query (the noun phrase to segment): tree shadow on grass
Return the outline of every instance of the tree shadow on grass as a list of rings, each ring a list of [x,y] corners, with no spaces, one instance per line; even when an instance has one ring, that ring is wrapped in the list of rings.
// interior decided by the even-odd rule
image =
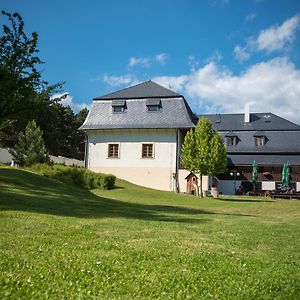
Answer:
[[[230,202],[255,202],[253,203],[258,202],[264,203],[267,202],[276,202],[273,200],[268,200],[252,199],[236,198],[218,198],[215,200],[218,200]]]
[[[51,179],[18,169],[0,168],[0,210],[14,210],[35,212],[54,215],[87,218],[119,217],[144,220],[171,222],[196,223],[209,221],[209,219],[199,218],[199,215],[210,215],[215,213],[203,210],[176,206],[156,205],[150,205],[137,203],[133,203],[100,197],[86,190],[81,189],[71,185],[67,185]]]

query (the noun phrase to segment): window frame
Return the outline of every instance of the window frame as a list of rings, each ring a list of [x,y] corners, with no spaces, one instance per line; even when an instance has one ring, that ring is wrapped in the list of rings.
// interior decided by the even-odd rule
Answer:
[[[160,108],[160,106],[158,105],[147,105],[147,111],[150,112],[159,112]]]
[[[255,136],[255,146],[257,147],[261,147],[265,145],[265,136]]]
[[[226,142],[227,146],[232,147],[236,145],[236,143],[237,137],[235,136],[228,136],[226,137],[227,141]]]
[[[113,113],[124,113],[125,111],[125,106],[115,106],[111,107],[113,108]],[[119,112],[118,109],[121,109]]]
[[[155,150],[154,143],[148,142],[144,142],[146,143],[142,143],[141,152],[141,158],[144,159],[153,159],[155,158],[155,154],[154,152]],[[148,156],[144,156],[144,147],[147,146],[151,146],[152,148],[152,155],[150,156],[146,155]],[[149,151],[150,150],[147,150],[147,155]]]
[[[112,142],[107,144],[108,145],[107,150],[107,158],[110,159],[119,159],[120,157],[120,143],[115,143]],[[113,146],[117,146],[117,155],[114,155],[115,154],[114,151],[116,150],[113,150],[113,155],[111,155],[110,154],[110,147],[115,147]]]

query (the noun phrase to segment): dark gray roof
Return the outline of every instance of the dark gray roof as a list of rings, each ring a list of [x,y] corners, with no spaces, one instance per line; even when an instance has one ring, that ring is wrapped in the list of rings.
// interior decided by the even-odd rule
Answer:
[[[161,99],[159,98],[150,98],[146,100],[146,105],[149,106],[160,106],[161,104]]]
[[[124,100],[112,100],[112,106],[119,106],[124,107],[126,103],[126,101]]]
[[[236,138],[237,144],[233,146],[227,146],[227,153],[245,153],[249,152],[256,153],[270,153],[268,152],[277,153],[300,153],[300,131],[264,131],[263,134],[265,137],[265,146],[255,146],[255,136],[257,136],[257,131],[235,131],[231,134],[235,134]],[[228,132],[220,132],[224,139]]]
[[[228,132],[223,136],[228,137],[236,137],[237,135],[238,134],[232,131],[230,131]]]
[[[281,166],[288,161],[289,161],[292,166],[295,165],[299,165],[300,157],[300,155],[273,154],[267,155],[247,154],[249,155],[243,154],[230,154],[228,155],[227,156],[227,160],[229,165],[252,165],[252,164],[254,160],[257,162],[258,166],[275,165]]]
[[[177,97],[182,96],[168,89],[163,87],[152,81],[149,81],[142,83],[123,89],[103,96],[100,96],[93,99],[96,100],[101,100],[122,99],[130,99],[153,98],[168,98]]]
[[[180,96],[176,98],[161,98],[161,108],[156,112],[151,112],[147,110],[147,99],[130,99],[126,100],[126,110],[122,113],[114,113],[112,109],[112,100],[101,100],[93,101],[92,107],[84,123],[80,128],[81,130],[98,129],[109,129],[154,128],[189,128],[194,127],[191,117],[191,113],[187,104],[184,98]]]
[[[247,131],[251,130],[258,131],[281,130],[300,130],[300,126],[287,120],[280,117],[271,113],[251,113],[250,118],[250,123],[244,123],[244,114],[226,114],[204,115],[198,117],[202,117],[203,116],[208,118],[212,123],[214,129],[220,131]]]

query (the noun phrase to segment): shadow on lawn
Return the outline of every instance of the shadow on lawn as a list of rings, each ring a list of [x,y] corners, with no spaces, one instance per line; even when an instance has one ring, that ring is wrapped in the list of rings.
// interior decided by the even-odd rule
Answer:
[[[90,218],[105,217],[122,217],[127,218],[158,221],[196,223],[208,221],[208,219],[200,218],[196,215],[215,214],[204,210],[174,206],[158,205],[150,205],[133,203],[100,197],[88,191],[50,179],[21,170],[16,169],[2,168],[0,171],[0,209],[5,210],[11,210],[28,211],[55,215]],[[193,215],[193,218],[188,217],[185,215]],[[167,214],[176,214],[175,216]]]
[[[217,198],[217,200],[232,202],[262,202],[260,203],[269,202],[276,202],[273,200],[267,200],[253,199],[255,198],[251,199],[235,198]]]

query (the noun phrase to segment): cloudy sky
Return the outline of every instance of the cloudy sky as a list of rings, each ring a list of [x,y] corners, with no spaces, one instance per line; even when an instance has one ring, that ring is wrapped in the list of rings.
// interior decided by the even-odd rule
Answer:
[[[189,0],[112,0],[108,1],[30,0],[2,0],[1,5],[4,10],[11,12],[17,11],[24,17],[26,32],[38,31],[40,56],[45,63],[41,68],[44,79],[52,83],[65,81],[63,92],[70,93],[63,103],[70,105],[76,110],[91,104],[92,98],[150,79],[183,94],[195,113],[223,113],[242,112],[246,103],[250,105],[252,112],[273,112],[300,124],[300,1],[292,0],[209,0],[205,1]],[[5,18],[1,17],[0,24],[6,22]]]

